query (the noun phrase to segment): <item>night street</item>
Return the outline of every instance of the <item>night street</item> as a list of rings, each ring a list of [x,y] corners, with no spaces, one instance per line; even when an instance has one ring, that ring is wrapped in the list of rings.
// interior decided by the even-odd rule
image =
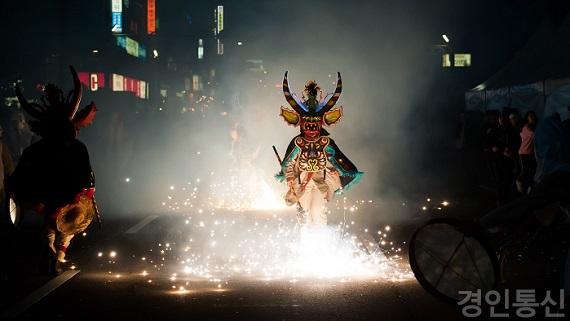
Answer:
[[[4,290],[14,294],[2,304],[3,317],[9,316],[21,320],[76,320],[78,312],[89,311],[83,317],[88,320],[113,319],[154,320],[173,320],[183,318],[194,320],[371,320],[388,316],[390,320],[426,320],[426,315],[437,315],[448,320],[461,319],[459,309],[448,303],[439,302],[422,289],[411,275],[406,259],[397,260],[383,271],[360,276],[340,269],[339,274],[347,273],[348,277],[336,276],[318,278],[287,275],[272,277],[261,274],[255,267],[251,273],[245,272],[224,273],[201,276],[186,272],[179,260],[189,238],[200,236],[199,225],[185,224],[186,219],[172,215],[133,217],[105,222],[105,228],[99,232],[94,223],[87,236],[78,238],[70,255],[77,264],[76,270],[70,270],[49,282],[59,279],[68,280],[30,307],[30,300],[41,286],[45,286],[49,278],[38,276],[33,261],[21,262],[18,266],[27,268],[10,272],[8,283],[1,284]],[[242,223],[272,224],[277,220],[267,213],[258,213],[253,218],[251,214],[232,214]],[[11,248],[24,260],[22,253],[30,254],[34,244],[22,243],[26,248]],[[294,213],[290,211],[278,211],[280,217],[290,226]],[[20,233],[31,232],[39,226],[28,225]],[[204,217],[204,224],[215,223],[210,218]],[[224,229],[214,225],[214,229],[220,231]],[[215,255],[215,249],[206,249]],[[397,234],[396,239],[406,237]],[[218,246],[232,246],[223,243]]]
[[[570,1],[566,0],[238,0],[1,0],[0,5],[0,287],[0,320],[79,321],[175,320],[326,321],[569,320],[570,291]]]

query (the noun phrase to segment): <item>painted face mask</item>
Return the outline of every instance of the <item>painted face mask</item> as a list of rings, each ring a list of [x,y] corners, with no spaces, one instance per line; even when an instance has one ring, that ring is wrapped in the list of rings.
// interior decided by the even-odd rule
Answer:
[[[315,81],[308,81],[305,86],[303,98],[302,100],[295,94],[290,91],[287,74],[286,71],[283,81],[283,90],[285,97],[291,108],[281,107],[280,116],[290,125],[295,127],[299,126],[303,135],[309,139],[315,139],[321,136],[324,130],[322,126],[330,126],[338,123],[342,115],[342,106],[333,108],[340,97],[342,90],[342,82],[340,72],[338,75],[335,92],[327,95],[324,99],[318,99],[320,88]]]

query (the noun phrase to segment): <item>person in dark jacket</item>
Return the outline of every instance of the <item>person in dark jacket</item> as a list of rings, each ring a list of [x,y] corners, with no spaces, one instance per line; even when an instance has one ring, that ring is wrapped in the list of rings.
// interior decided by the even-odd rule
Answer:
[[[520,145],[520,138],[519,134],[515,128],[513,128],[507,114],[501,112],[495,125],[491,125],[487,131],[486,140],[487,149],[489,154],[490,164],[495,180],[497,205],[501,205],[506,203],[513,198],[515,177],[516,163],[518,156],[518,149]]]

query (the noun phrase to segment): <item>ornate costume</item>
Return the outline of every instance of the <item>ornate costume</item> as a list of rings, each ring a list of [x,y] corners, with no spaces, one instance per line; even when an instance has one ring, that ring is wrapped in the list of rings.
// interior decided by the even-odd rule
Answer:
[[[65,98],[61,89],[51,84],[46,85],[43,89],[44,94],[41,98],[41,104],[26,101],[18,85],[15,91],[22,107],[33,119],[29,121],[32,131],[42,137],[39,141],[26,148],[9,182],[10,191],[19,205],[36,211],[45,216],[45,232],[47,247],[44,268],[49,272],[56,272],[64,261],[66,249],[74,235],[83,231],[89,224],[97,212],[94,197],[95,183],[86,146],[75,138],[80,129],[90,124],[98,110],[93,102],[78,112],[82,94],[81,86],[77,73],[70,66],[75,88]]]
[[[290,125],[300,127],[301,133],[290,142],[281,165],[281,172],[275,176],[281,181],[286,180],[290,188],[284,198],[288,205],[298,204],[301,209],[300,214],[302,222],[312,225],[326,225],[326,215],[324,209],[325,202],[330,201],[334,194],[339,194],[347,191],[361,180],[363,173],[357,170],[356,166],[344,155],[323,127],[323,125],[330,126],[336,124],[342,116],[342,105],[333,109],[340,96],[342,89],[342,80],[339,72],[335,94],[329,94],[323,99],[316,99],[320,89],[314,80],[306,83],[302,100],[290,92],[286,71],[283,82],[283,91],[286,99],[292,109],[281,107],[280,116]]]

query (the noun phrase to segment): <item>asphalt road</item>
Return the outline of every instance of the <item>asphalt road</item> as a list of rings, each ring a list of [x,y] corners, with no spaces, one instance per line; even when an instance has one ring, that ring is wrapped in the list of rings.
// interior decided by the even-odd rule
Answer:
[[[405,241],[418,221],[407,227],[377,226],[366,228],[367,233],[374,236],[370,240],[356,239],[356,243],[367,244],[359,260],[367,260],[370,255],[382,258],[385,252],[389,260],[381,269],[370,268],[370,262],[355,264],[346,257],[326,257],[326,262],[308,262],[329,274],[322,278],[310,267],[299,269],[295,260],[291,263],[282,244],[296,233],[291,213],[276,215],[269,212],[258,212],[254,214],[207,213],[190,217],[176,214],[148,215],[105,219],[104,229],[99,231],[94,223],[84,236],[76,237],[69,252],[70,264],[74,269],[55,279],[37,273],[41,223],[38,218],[29,218],[20,230],[2,234],[4,254],[11,259],[4,261],[2,268],[2,290],[4,298],[0,305],[3,317],[20,320],[327,320],[463,320],[460,309],[453,305],[439,301],[423,290],[410,273],[405,254]],[[347,224],[356,234],[364,235],[364,226],[353,227],[349,219]],[[360,272],[358,264],[363,264],[368,267]],[[389,230],[394,234],[382,237]]]

